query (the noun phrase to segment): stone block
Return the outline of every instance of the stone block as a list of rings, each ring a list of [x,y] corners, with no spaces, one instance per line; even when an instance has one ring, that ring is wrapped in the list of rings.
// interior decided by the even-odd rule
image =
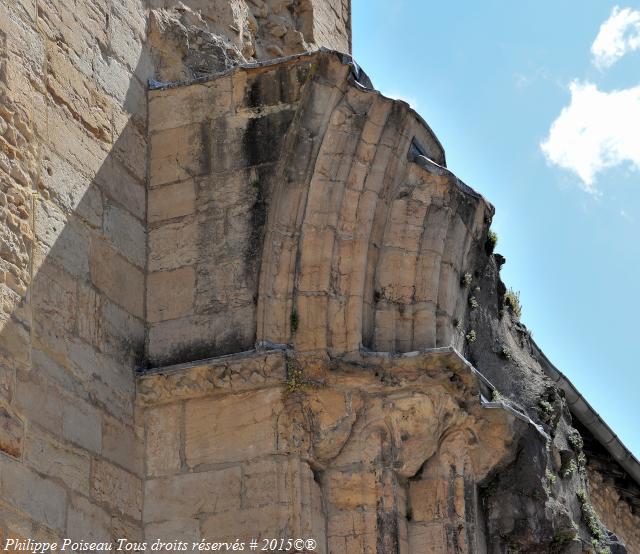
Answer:
[[[174,222],[149,230],[149,251],[148,270],[152,272],[166,270],[194,264],[198,259],[199,255],[198,242],[198,229],[196,221],[190,219],[184,221]]]
[[[138,364],[142,357],[144,348],[145,330],[143,321],[128,312],[107,298],[102,297],[99,301],[99,310],[93,313],[93,318],[96,319],[96,314],[99,314],[96,323],[98,327],[98,333],[96,345],[107,355],[128,367]],[[133,386],[126,387],[131,390]],[[88,317],[92,316],[89,312]],[[112,377],[108,380],[113,381]]]
[[[92,498],[108,505],[123,514],[138,521],[141,517],[142,509],[142,483],[139,477],[104,460],[97,459],[93,461],[92,480]]]
[[[182,418],[183,405],[178,403],[170,405],[146,410],[145,415],[146,437],[145,441],[146,449],[146,467],[148,476],[157,476],[175,473],[179,470],[181,463],[180,457]]]
[[[0,450],[6,454],[15,458],[20,459],[22,456],[24,441],[24,425],[21,419],[11,410],[4,406],[0,405]]]
[[[113,156],[110,156],[101,167],[99,171],[95,176],[95,182],[98,186],[99,190],[126,210],[143,222],[146,212],[146,196],[144,182],[139,180],[130,173],[121,162]]]
[[[78,399],[74,398],[64,403],[62,414],[62,428],[63,436],[73,443],[94,453],[100,453],[102,448],[102,424],[99,411],[93,406]]]
[[[12,402],[15,392],[15,377],[16,373],[12,363],[8,360],[4,360],[0,354],[0,399],[9,405]]]
[[[64,482],[67,487],[88,497],[90,491],[89,483],[91,459],[86,453],[67,444],[63,444],[51,436],[41,432],[32,426],[26,438],[24,460],[27,465],[42,474],[48,475]]]
[[[67,496],[63,487],[50,480],[41,477],[33,471],[27,468],[19,462],[0,457],[0,489],[3,501],[26,513],[37,522],[52,529],[59,530],[63,528],[65,521],[67,501]]]
[[[193,550],[192,543],[200,541],[200,519],[183,517],[178,517],[173,517],[168,521],[164,521],[160,523],[152,523],[145,525],[145,540],[148,544],[152,544],[158,541],[165,543],[172,543],[175,541],[182,541],[187,542],[187,549],[181,551],[194,554],[200,551],[197,548]]]
[[[228,311],[233,311],[246,306],[254,304],[257,286],[257,268],[251,267],[251,261],[244,258],[234,258],[230,259],[221,259],[217,262],[202,263],[198,264],[197,273],[197,286],[195,302],[195,313],[204,313]]]
[[[151,189],[148,194],[148,221],[152,224],[161,221],[193,214],[196,208],[195,181],[189,180],[157,188]]]
[[[199,515],[231,511],[235,513],[240,507],[241,483],[241,471],[239,466],[219,470],[170,476],[147,480],[145,484],[145,499],[144,518],[145,522],[156,522],[172,520],[177,513],[183,518],[194,518]]]
[[[338,509],[351,510],[361,509],[366,507],[375,508],[379,494],[375,474],[371,472],[357,471],[353,473],[335,472],[332,471],[325,476],[325,482],[327,486],[327,498],[331,505]]]
[[[178,318],[193,313],[194,296],[196,285],[195,270],[193,266],[188,266],[169,271],[155,272],[148,275],[147,282],[147,318],[150,323]]]
[[[56,327],[65,333],[72,333],[76,327],[77,315],[77,280],[73,276],[54,264],[44,264],[34,279],[32,286],[32,302],[35,320],[44,322],[48,325]]]
[[[104,235],[115,247],[119,253],[132,263],[141,268],[144,268],[146,260],[146,232],[141,222],[127,211],[113,204],[106,204],[104,211]]]
[[[173,182],[208,173],[209,169],[209,129],[207,123],[197,123],[154,133],[150,137],[151,160],[150,179],[151,187]]]
[[[291,538],[294,534],[294,518],[292,506],[270,505],[259,508],[254,508],[243,510],[235,510],[221,513],[205,518],[202,522],[201,528],[202,538],[207,540],[224,541],[234,541],[238,539],[246,541],[254,539],[270,538],[268,539]]]
[[[135,428],[124,424],[114,418],[103,416],[102,456],[116,463],[131,472],[142,477],[143,469],[143,451],[142,438],[137,435]]]
[[[49,118],[48,133],[48,142],[62,158],[68,160],[87,176],[91,178],[100,170],[108,155],[107,145],[95,139],[93,135],[74,119],[67,109],[50,104],[50,108],[47,113]]]
[[[300,493],[298,485],[301,479],[298,460],[267,459],[244,465],[242,478],[243,488],[242,509],[253,508],[277,504],[292,504]],[[306,499],[309,503],[311,499]]]
[[[232,82],[232,76],[230,75],[204,83],[193,84],[187,87],[181,87],[167,90],[149,91],[149,129],[151,133],[177,128],[189,124],[195,124],[207,119],[212,119],[231,112]]]
[[[41,187],[46,190],[53,201],[67,216],[72,213],[85,221],[92,227],[98,229],[102,227],[102,195],[100,189],[70,163],[44,144],[43,149],[43,165],[44,169],[41,173]]]
[[[25,418],[31,422],[36,423],[55,434],[60,434],[62,430],[62,413],[65,400],[54,385],[41,373],[37,371],[30,371],[18,370],[16,376],[15,408]]]
[[[449,482],[444,479],[427,479],[429,480],[416,481],[412,482],[409,491],[409,498],[413,519],[415,521],[419,521],[428,522],[439,519],[446,518],[448,514],[449,500]]]
[[[102,508],[83,497],[78,495],[74,495],[68,505],[67,522],[67,537],[73,541],[108,542],[111,540],[111,515]]]
[[[68,56],[57,45],[47,49],[47,89],[57,103],[65,106],[83,125],[93,136],[102,141],[111,142],[111,121],[115,107],[106,95],[96,93],[95,87],[81,72],[76,69]]]
[[[38,239],[36,246],[36,256],[34,262],[34,274],[50,259],[54,260],[69,273],[80,278],[86,279],[89,272],[88,244],[91,233],[87,226],[72,216],[68,219],[56,206],[49,202],[39,202],[36,206],[36,235]]]
[[[104,241],[99,239],[93,239],[91,243],[91,257],[90,262],[91,278],[96,287],[102,291],[117,304],[121,306],[131,314],[141,319],[143,315],[144,293],[144,276],[142,271],[119,255],[115,250]]]
[[[112,148],[112,154],[138,181],[142,182],[146,179],[147,163],[147,139],[143,129],[138,128],[137,122],[139,117],[144,122],[146,107],[144,91],[136,81],[132,80],[130,84],[132,91],[127,93],[127,102],[132,98],[136,98],[128,109],[133,111],[133,118],[127,114],[121,114],[116,119],[114,126],[118,134]]]
[[[189,467],[195,467],[204,464],[244,461],[260,456],[277,453],[282,446],[278,439],[277,418],[282,409],[281,389],[277,388],[228,396],[217,399],[192,400],[187,402],[185,420],[185,442],[186,462]]]
[[[154,365],[164,365],[202,359],[226,354],[242,352],[252,349],[255,344],[255,306],[251,304],[221,313],[198,315],[155,323],[149,326],[148,350],[151,361]]]
[[[435,554],[447,554],[449,551],[447,543],[447,537],[445,525],[442,523],[410,523],[408,536],[410,552],[429,552]]]

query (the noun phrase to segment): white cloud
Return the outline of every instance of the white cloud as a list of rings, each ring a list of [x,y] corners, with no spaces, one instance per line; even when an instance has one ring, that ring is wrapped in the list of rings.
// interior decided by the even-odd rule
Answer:
[[[605,169],[629,162],[634,169],[640,169],[640,85],[632,88],[608,92],[600,91],[595,84],[575,81],[570,86],[571,100],[552,124],[547,138],[541,145],[541,149],[550,163],[571,171],[579,176],[585,189],[590,192],[596,193],[595,181],[596,175]]]
[[[616,5],[609,17],[601,26],[598,34],[591,48],[594,64],[602,69],[612,66],[615,62],[626,54],[640,48],[640,11],[627,8],[621,9]]]

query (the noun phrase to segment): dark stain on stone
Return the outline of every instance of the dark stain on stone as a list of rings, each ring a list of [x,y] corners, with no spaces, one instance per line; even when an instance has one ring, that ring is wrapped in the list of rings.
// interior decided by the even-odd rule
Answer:
[[[398,514],[396,510],[388,511],[378,509],[377,514],[377,543],[376,554],[399,554],[399,541]]]
[[[245,351],[250,350],[255,345],[255,332],[251,337],[242,336],[236,332],[232,331],[226,336],[213,338],[211,342],[207,341],[195,342],[187,346],[176,349],[168,355],[154,357],[148,360],[147,369],[201,360]]]
[[[286,110],[259,117],[253,118],[249,120],[247,127],[243,136],[243,148],[248,165],[253,166],[276,161],[279,157],[281,145],[294,115],[294,110]]]
[[[268,182],[270,175],[270,168],[267,170],[259,167],[257,179],[249,184],[255,195],[255,199],[251,207],[249,223],[250,229],[248,240],[245,249],[245,265],[248,281],[253,282],[257,289],[257,284],[264,240],[264,229],[266,224],[267,216],[268,204],[267,200]]]
[[[289,67],[285,66],[280,66],[275,71],[270,71],[256,75],[248,86],[245,97],[245,104],[250,108],[262,108],[283,103],[287,104],[295,101],[297,87],[291,83],[291,72]]]

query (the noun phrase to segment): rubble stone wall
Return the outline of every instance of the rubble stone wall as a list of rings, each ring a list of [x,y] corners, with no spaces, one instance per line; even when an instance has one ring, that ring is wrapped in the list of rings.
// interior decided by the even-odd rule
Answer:
[[[134,405],[134,363],[142,357],[144,344],[144,270],[146,262],[146,79],[152,70],[145,50],[146,20],[144,4],[137,0],[77,2],[70,0],[39,2],[27,0],[0,4],[0,431],[0,536],[39,539],[66,538],[109,542],[113,537],[139,538],[142,507],[142,442]]]
[[[205,77],[230,68],[240,63],[268,60],[324,47],[346,53],[351,53],[351,13],[349,0],[187,0],[181,3],[174,0],[150,0],[151,13],[150,18],[149,41],[157,71],[156,78],[162,82],[189,81],[195,78]]]

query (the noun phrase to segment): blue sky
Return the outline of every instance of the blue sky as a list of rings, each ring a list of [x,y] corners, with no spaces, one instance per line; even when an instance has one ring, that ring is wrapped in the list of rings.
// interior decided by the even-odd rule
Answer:
[[[640,0],[619,3],[591,0],[516,2],[504,0],[452,2],[353,0],[353,55],[383,93],[406,100],[424,117],[446,147],[448,167],[496,206],[493,228],[499,235],[498,251],[508,258],[501,274],[507,285],[521,292],[524,322],[532,331],[535,339],[558,368],[566,374],[636,456],[640,457],[640,126]]]

